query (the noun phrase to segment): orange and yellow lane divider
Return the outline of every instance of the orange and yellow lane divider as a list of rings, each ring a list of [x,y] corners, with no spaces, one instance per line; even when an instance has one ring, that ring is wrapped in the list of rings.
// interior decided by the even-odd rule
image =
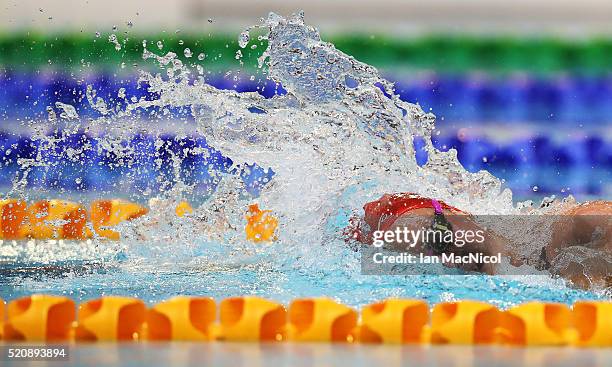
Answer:
[[[114,199],[115,200],[102,200],[94,201],[91,205],[91,221],[94,231],[100,236],[115,240],[119,240],[121,234],[111,229],[122,222],[135,219],[148,213],[148,209],[140,205],[126,201]]]
[[[26,239],[47,240],[51,239],[82,240],[96,236],[117,240],[121,236],[111,228],[122,222],[134,219],[147,213],[148,209],[138,204],[122,200],[97,200],[91,203],[89,211],[82,204],[64,200],[41,200],[28,205],[25,201],[16,199],[5,199],[0,201],[0,240],[22,240]]]
[[[92,202],[88,208],[79,203],[63,200],[42,200],[29,204],[22,200],[16,199],[1,199],[0,204],[0,240],[23,240],[27,239],[46,240],[84,240],[96,236],[113,240],[119,240],[121,235],[115,227],[123,222],[130,221],[147,214],[149,209],[139,204],[119,199],[97,200]],[[278,222],[270,210],[261,210],[256,203],[249,206],[245,216],[246,221],[245,234],[248,240],[255,243],[275,241]],[[181,201],[176,206],[174,211],[178,218],[193,214],[193,209],[190,204],[185,201]]]
[[[14,199],[4,199],[0,201],[0,239],[20,239],[25,237],[27,233],[26,234],[24,223],[26,222],[28,215],[27,208],[27,204],[25,201]]]
[[[108,296],[78,304],[65,296],[33,295],[11,301],[7,307],[0,301],[0,340],[7,342],[31,342],[50,341],[81,342],[110,341],[176,341],[311,342],[393,344],[487,344],[521,346],[543,346],[612,347],[612,302],[600,301],[579,301],[572,307],[557,303],[530,302],[503,311],[487,303],[472,301],[444,302],[430,308],[424,301],[408,299],[389,299],[365,306],[359,311],[327,298],[295,299],[287,308],[280,303],[257,297],[235,297],[222,300],[218,305],[212,298],[179,296],[148,307],[137,298]]]
[[[261,210],[257,204],[253,204],[249,206],[246,216],[247,223],[245,227],[245,231],[247,239],[253,242],[266,242],[273,241],[277,238],[275,234],[278,226],[278,219],[272,215],[271,210]]]

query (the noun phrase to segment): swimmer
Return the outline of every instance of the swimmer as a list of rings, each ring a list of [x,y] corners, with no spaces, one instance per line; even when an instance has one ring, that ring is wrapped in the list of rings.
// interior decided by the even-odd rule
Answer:
[[[353,219],[348,232],[351,237],[364,244],[372,244],[375,231],[394,231],[407,229],[414,232],[423,229],[476,231],[481,230],[480,226],[474,221],[471,215],[445,203],[408,193],[401,193],[397,194],[386,194],[378,200],[368,203],[364,207],[365,215],[359,220]],[[484,231],[484,239],[482,244],[474,243],[470,246],[456,246],[451,242],[440,241],[426,242],[420,241],[408,248],[406,244],[394,242],[385,244],[385,248],[400,251],[407,251],[432,255],[440,255],[444,253],[451,253],[462,256],[472,252],[479,252],[486,256],[494,255],[498,253],[513,258],[513,254],[508,253],[504,250],[502,238],[490,231]],[[462,264],[461,269],[468,271],[476,271],[491,274],[495,273],[494,264]],[[444,264],[449,267],[453,264]]]
[[[560,217],[553,225],[551,240],[541,251],[541,266],[552,273],[570,280],[577,286],[584,288],[612,288],[612,202],[598,200],[570,206],[562,209],[559,213]]]
[[[512,246],[507,239],[489,230],[485,230],[475,221],[473,216],[459,209],[438,201],[409,193],[385,194],[380,199],[364,205],[364,214],[362,218],[352,220],[348,233],[353,239],[365,244],[372,244],[375,231],[417,230],[424,229],[447,231],[470,230],[484,232],[485,240],[480,243],[474,242],[458,247],[451,242],[437,241],[421,241],[411,248],[396,242],[386,243],[385,247],[393,250],[440,255],[444,253],[452,253],[461,256],[470,253],[481,253],[485,255],[495,255],[499,253],[510,259],[510,263],[515,266],[538,263],[553,274],[561,276],[572,281],[575,285],[583,288],[600,287],[609,287],[612,268],[612,228],[609,220],[612,216],[612,203],[601,201],[589,202],[578,205],[566,207],[556,214],[552,228],[552,235],[549,242],[541,250],[536,259],[527,258]],[[495,266],[491,264],[461,264],[464,270],[495,274]]]

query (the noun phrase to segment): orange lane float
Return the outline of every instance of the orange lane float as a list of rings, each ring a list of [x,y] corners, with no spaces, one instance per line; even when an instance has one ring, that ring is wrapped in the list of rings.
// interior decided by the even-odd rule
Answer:
[[[350,342],[354,341],[355,331],[357,325],[358,315],[356,311],[351,308],[327,298],[313,298],[311,299],[298,299],[293,301],[289,308],[289,325],[288,340],[303,342]]]
[[[612,302],[581,301],[576,303],[573,308],[573,325],[577,332],[577,338],[574,343],[581,346],[594,346],[599,347],[612,346]]]
[[[80,240],[88,238],[91,235],[87,228],[87,212],[83,206],[73,202],[61,200],[43,200],[30,205],[27,210],[28,212],[27,232],[28,236],[35,239],[71,239]]]
[[[0,199],[0,239],[14,240],[24,238],[26,235],[26,229],[25,225],[28,218],[27,205],[26,201],[15,199]]]
[[[25,341],[30,342],[53,341],[66,341],[70,339],[71,335],[71,330],[75,317],[75,304],[71,299],[59,296],[41,295],[34,295],[17,299],[9,303],[7,311],[7,319],[4,325],[4,339],[8,341]]]
[[[253,204],[249,206],[246,216],[247,222],[245,229],[247,239],[254,242],[267,242],[276,240],[275,232],[278,226],[278,219],[272,215],[270,210],[261,210],[257,204]]]
[[[22,240],[29,238],[40,240],[58,240],[62,239],[71,240],[81,240],[91,238],[95,235],[112,240],[119,240],[121,235],[114,227],[125,221],[130,221],[147,214],[150,210],[139,204],[120,199],[112,199],[96,200],[91,203],[89,214],[81,204],[63,200],[42,200],[27,206],[26,202],[16,199],[5,199],[0,201],[0,239]],[[276,231],[278,227],[278,220],[270,210],[261,210],[257,204],[253,204],[248,207],[246,217],[247,223],[245,227],[246,238],[254,243],[276,241]],[[194,210],[188,202],[182,200],[175,208],[175,213],[179,218],[192,214]]]
[[[531,302],[502,311],[487,303],[472,301],[444,302],[434,306],[430,314],[425,301],[405,299],[389,299],[362,307],[360,320],[356,310],[327,298],[298,299],[291,302],[288,313],[282,304],[256,297],[235,297],[222,300],[217,314],[215,300],[203,297],[175,297],[147,308],[143,301],[133,298],[112,296],[84,302],[80,306],[75,320],[75,302],[65,297],[42,295],[33,295],[11,301],[6,309],[6,320],[3,315],[4,305],[0,299],[0,341],[15,342],[73,341],[78,342],[109,341],[233,341],[346,342],[397,344],[411,343],[432,344],[489,344],[519,346],[550,346],[611,347],[612,301],[580,301],[575,304],[573,310],[562,304]]]
[[[75,339],[78,341],[129,341],[138,340],[144,324],[146,316],[146,307],[142,301],[134,298],[124,297],[111,296],[85,302],[79,306],[78,315],[78,325],[75,331]]]
[[[361,316],[362,318],[359,333],[358,341],[366,343],[388,343],[395,344],[418,343],[423,342],[427,335],[427,326],[429,322],[429,308],[426,302],[419,300],[389,299],[384,301],[365,306],[362,311]]]
[[[236,297],[223,300],[220,305],[220,320],[218,336],[218,340],[237,341],[280,341],[284,339],[284,334],[287,316],[285,308],[280,304],[264,299],[257,297]]]
[[[500,316],[501,312],[495,307],[487,303],[474,301],[460,301],[456,302],[446,302],[435,305],[432,310],[431,331],[431,343],[436,344],[491,344],[496,343]]]
[[[184,217],[182,216],[193,214],[193,209],[191,205],[187,202],[186,201],[182,201],[176,206],[175,210],[175,214],[179,217]]]
[[[135,219],[148,213],[148,209],[138,204],[118,199],[100,200],[94,201],[91,205],[91,219],[92,225],[95,231],[99,236],[114,240],[120,240],[120,233],[111,229],[113,227],[124,221],[129,221]]]
[[[4,330],[5,314],[5,305],[4,301],[0,298],[0,340],[3,340]]]
[[[571,310],[566,305],[554,303],[530,302],[512,308],[504,312],[500,320],[500,326],[504,331],[504,337],[502,342],[514,345],[539,345],[544,346],[565,345],[571,342],[575,339],[575,330],[571,328],[572,318]]]
[[[214,300],[210,298],[198,297],[185,297],[179,296],[157,304],[150,309],[147,313],[146,324],[147,326],[146,339],[149,340],[165,341],[170,340],[176,341],[181,340],[195,340],[206,341],[214,339],[213,324],[216,319],[216,305]]]

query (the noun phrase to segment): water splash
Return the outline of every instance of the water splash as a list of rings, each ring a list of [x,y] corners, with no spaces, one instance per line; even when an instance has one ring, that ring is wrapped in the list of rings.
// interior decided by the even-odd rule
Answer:
[[[163,72],[140,71],[139,83],[155,98],[128,98],[124,90],[119,101],[109,104],[88,86],[86,96],[90,106],[102,116],[81,126],[105,131],[95,146],[83,148],[103,150],[117,170],[133,164],[136,152],[125,133],[143,128],[139,122],[143,113],[176,109],[187,111],[195,123],[191,132],[205,135],[208,143],[235,163],[220,177],[216,189],[203,190],[181,179],[180,166],[187,153],[155,158],[156,165],[169,159],[174,171],[173,178],[160,178],[163,191],[150,200],[151,214],[124,226],[125,257],[118,262],[130,272],[196,269],[226,269],[266,268],[259,276],[270,284],[281,274],[306,275],[323,289],[336,289],[348,281],[367,293],[374,285],[382,287],[378,295],[406,292],[405,279],[359,276],[359,256],[347,248],[341,233],[351,213],[360,213],[364,203],[390,192],[415,192],[425,196],[438,198],[472,213],[504,214],[520,212],[512,203],[512,193],[488,172],[469,173],[460,164],[455,150],[440,152],[430,142],[436,116],[422,110],[420,106],[402,101],[395,92],[393,84],[381,77],[376,68],[358,61],[322,40],[317,30],[305,24],[303,13],[286,18],[271,13],[267,18],[240,34],[238,42],[241,49],[248,47],[253,29],[266,32],[257,40],[267,40],[269,45],[258,61],[263,74],[285,88],[288,93],[267,99],[256,93],[217,89],[207,83],[198,64],[196,74],[171,51],[161,55],[144,47],[143,60],[154,60]],[[244,211],[253,200],[279,217],[279,240],[271,246],[253,245],[244,241]],[[257,197],[250,194],[240,179],[245,167],[254,164],[272,169],[275,178],[260,182],[261,192]],[[188,193],[200,196],[202,203],[193,216],[181,221],[175,218],[170,207]],[[79,159],[83,153],[59,149],[63,136],[52,138],[42,133],[34,138],[49,152],[61,151],[64,159]],[[20,162],[22,173],[13,191],[22,191],[29,172],[36,167],[51,164],[40,154],[34,158]],[[426,142],[427,164],[418,166],[415,156],[414,138],[421,138]],[[58,104],[63,120],[74,120],[74,115],[68,106]],[[445,282],[439,291],[445,296],[454,288]],[[166,144],[159,138],[154,141],[155,150]],[[147,188],[140,197],[152,197]],[[292,291],[288,289],[282,297],[290,296]],[[160,40],[156,47],[161,51],[163,44]]]
[[[98,140],[96,148],[112,156],[117,169],[130,164],[135,151],[126,141],[129,121],[134,122],[143,111],[187,108],[195,121],[195,130],[206,137],[208,143],[236,163],[224,180],[234,182],[244,164],[255,164],[273,169],[275,176],[271,183],[260,183],[263,188],[257,201],[280,217],[280,241],[295,251],[307,251],[303,243],[322,245],[330,241],[328,222],[339,212],[358,212],[363,203],[388,192],[409,191],[438,198],[475,213],[506,213],[514,211],[510,190],[501,191],[501,182],[485,171],[474,174],[467,172],[458,161],[454,150],[439,152],[430,142],[436,116],[422,110],[420,106],[402,101],[394,91],[393,84],[384,79],[374,67],[360,62],[323,41],[316,29],[305,24],[303,13],[286,18],[273,14],[240,34],[238,43],[241,48],[248,47],[253,29],[267,33],[257,38],[268,40],[268,46],[258,61],[266,76],[286,89],[288,93],[267,99],[256,93],[241,93],[213,88],[201,76],[194,80],[191,68],[178,59],[174,51],[160,55],[144,47],[143,60],[154,60],[165,74],[140,71],[139,83],[157,98],[128,100],[124,90],[120,101],[111,106],[89,85],[85,95],[92,109],[100,113],[101,118],[87,123],[107,130],[105,136]],[[179,173],[175,171],[174,180],[162,183],[165,194],[181,195],[181,191],[194,191],[194,187],[181,182]],[[425,140],[428,162],[423,167],[417,166],[413,141],[417,136]],[[227,211],[226,222],[241,221],[246,199]],[[75,119],[76,110],[59,103],[63,118]],[[42,134],[38,137],[54,152],[62,139],[51,140]],[[167,158],[178,171],[182,162],[178,154]],[[35,159],[22,164],[23,173],[40,162]],[[63,158],[76,159],[79,154],[68,154]],[[157,139],[154,146],[158,148],[164,142]]]

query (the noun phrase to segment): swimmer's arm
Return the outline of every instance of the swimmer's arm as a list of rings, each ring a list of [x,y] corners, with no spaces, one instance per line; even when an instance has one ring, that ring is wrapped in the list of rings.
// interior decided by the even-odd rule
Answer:
[[[456,254],[481,253],[488,256],[495,256],[499,254],[503,257],[508,259],[513,266],[519,266],[525,263],[524,258],[512,250],[508,240],[492,231],[484,229],[468,215],[456,215],[448,218],[455,230],[468,230],[476,233],[477,231],[484,232],[483,236],[484,240],[481,242],[477,241],[467,244],[462,247],[456,247]]]

